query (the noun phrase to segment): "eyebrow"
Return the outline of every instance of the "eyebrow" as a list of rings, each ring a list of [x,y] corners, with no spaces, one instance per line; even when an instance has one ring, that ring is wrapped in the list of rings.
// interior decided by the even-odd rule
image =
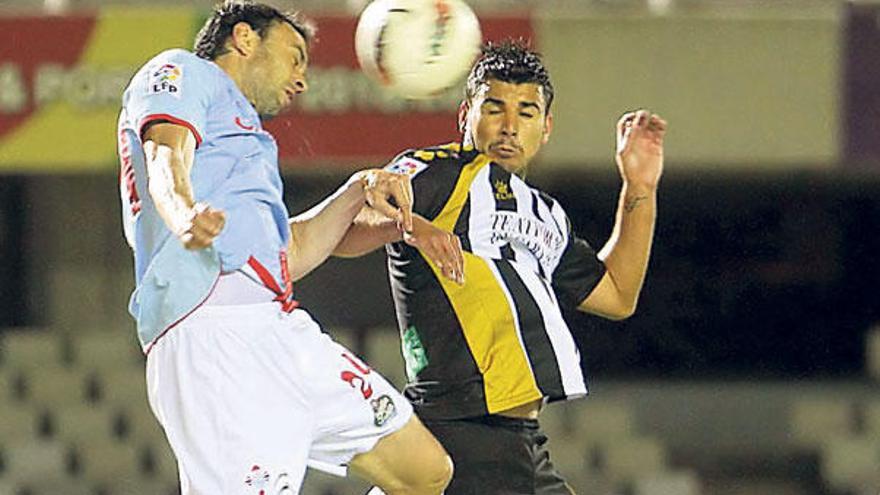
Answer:
[[[519,109],[531,108],[540,111],[541,107],[537,103],[529,101],[519,102]],[[490,104],[504,107],[505,103],[504,101],[496,98],[486,97],[483,102],[483,105]]]

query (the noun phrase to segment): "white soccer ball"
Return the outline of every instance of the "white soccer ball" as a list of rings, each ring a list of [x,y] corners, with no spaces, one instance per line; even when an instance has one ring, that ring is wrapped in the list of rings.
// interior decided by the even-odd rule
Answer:
[[[457,83],[469,70],[480,50],[481,34],[477,17],[463,0],[374,0],[361,14],[355,36],[355,44],[358,60],[365,74],[389,90],[403,97],[417,99],[436,96]]]

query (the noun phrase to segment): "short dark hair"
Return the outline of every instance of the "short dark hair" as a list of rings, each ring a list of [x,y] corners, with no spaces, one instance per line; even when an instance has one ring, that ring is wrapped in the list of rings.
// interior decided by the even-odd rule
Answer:
[[[531,50],[527,42],[521,39],[515,40],[508,39],[496,44],[491,42],[484,44],[481,50],[482,54],[474,64],[468,76],[465,91],[466,98],[471,101],[476,95],[480,87],[492,79],[514,84],[533,83],[538,84],[542,87],[545,100],[545,111],[549,111],[554,95],[554,89],[548,72],[539,53]]]
[[[225,45],[231,34],[234,26],[240,22],[245,22],[262,37],[273,22],[286,23],[293,27],[309,43],[313,38],[316,30],[314,24],[297,13],[285,13],[271,6],[247,0],[226,0],[216,6],[196,37],[194,45],[195,54],[203,59],[213,60],[229,51]]]

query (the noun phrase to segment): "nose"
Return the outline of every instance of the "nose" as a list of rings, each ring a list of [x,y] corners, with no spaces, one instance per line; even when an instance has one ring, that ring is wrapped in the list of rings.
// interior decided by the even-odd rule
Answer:
[[[517,117],[515,112],[505,112],[501,130],[502,134],[508,136],[516,136],[518,131],[518,122]]]

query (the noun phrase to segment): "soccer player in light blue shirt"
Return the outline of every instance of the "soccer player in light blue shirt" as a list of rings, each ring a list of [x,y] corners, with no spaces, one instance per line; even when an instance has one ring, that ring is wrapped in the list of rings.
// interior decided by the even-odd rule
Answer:
[[[150,403],[178,459],[182,494],[297,493],[307,465],[339,473],[349,469],[389,493],[440,494],[451,477],[451,460],[413,414],[410,405],[389,383],[341,346],[331,341],[292,299],[292,283],[325,261],[366,203],[411,231],[412,192],[407,176],[374,169],[356,173],[339,190],[311,210],[289,219],[283,198],[276,140],[262,128],[261,116],[277,115],[308,87],[305,79],[312,28],[303,19],[251,1],[229,1],[217,7],[196,39],[195,53],[171,49],[150,60],[134,77],[124,94],[118,134],[121,165],[120,185],[126,238],[134,251],[136,283],[130,306],[147,359],[147,377]]]

